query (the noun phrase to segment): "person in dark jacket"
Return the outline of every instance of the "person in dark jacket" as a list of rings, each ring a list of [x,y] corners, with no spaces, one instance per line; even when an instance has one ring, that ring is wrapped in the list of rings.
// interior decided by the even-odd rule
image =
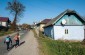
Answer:
[[[4,44],[5,42],[7,46],[7,50],[9,51],[10,49],[10,46],[9,48],[10,44],[10,42],[12,46],[12,41],[9,35],[5,38]]]

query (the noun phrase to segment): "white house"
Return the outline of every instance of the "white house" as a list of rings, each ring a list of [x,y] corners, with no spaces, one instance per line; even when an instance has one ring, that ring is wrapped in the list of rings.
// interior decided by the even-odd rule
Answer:
[[[48,23],[46,25],[44,28],[44,32],[45,34],[46,35],[54,39],[55,40],[60,40],[58,39],[63,40],[76,40],[80,41],[84,40],[84,24],[85,22],[82,18],[77,12],[73,10],[68,10],[67,8],[67,10],[61,13],[61,14],[54,18]]]
[[[8,27],[11,21],[10,21],[8,17],[0,17],[0,26],[7,27]]]

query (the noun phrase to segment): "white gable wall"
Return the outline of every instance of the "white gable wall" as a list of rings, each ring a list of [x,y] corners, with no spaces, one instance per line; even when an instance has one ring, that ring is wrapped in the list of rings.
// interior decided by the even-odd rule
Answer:
[[[66,20],[66,24],[64,25],[83,25],[83,23],[78,19],[79,18],[74,15],[69,15],[71,16],[65,15],[61,18],[60,19],[57,23],[54,24],[57,25],[61,25],[62,20],[65,19]]]
[[[82,41],[84,38],[84,26],[54,26],[54,39],[57,40],[59,39],[64,40],[75,40]],[[65,29],[68,29],[68,34],[65,34]]]
[[[2,22],[2,26],[8,27],[7,26],[7,22]]]
[[[44,32],[43,26],[44,28],[45,24],[40,24],[39,30],[43,32]]]

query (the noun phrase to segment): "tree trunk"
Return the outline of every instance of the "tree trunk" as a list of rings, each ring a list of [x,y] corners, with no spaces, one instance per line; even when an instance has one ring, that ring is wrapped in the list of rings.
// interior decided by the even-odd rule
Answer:
[[[16,30],[16,26],[17,18],[17,14],[16,12],[15,17],[12,23],[11,28],[12,30]]]

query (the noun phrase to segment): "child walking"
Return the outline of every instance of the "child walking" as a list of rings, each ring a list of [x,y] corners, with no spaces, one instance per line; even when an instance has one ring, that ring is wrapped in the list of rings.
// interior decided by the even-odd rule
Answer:
[[[18,47],[19,45],[19,41],[20,37],[19,33],[17,33],[14,38],[15,42],[16,42],[15,47]]]
[[[9,48],[10,44],[10,42],[12,46],[12,41],[9,35],[5,38],[4,43],[6,43],[8,52],[10,50],[10,46]]]

